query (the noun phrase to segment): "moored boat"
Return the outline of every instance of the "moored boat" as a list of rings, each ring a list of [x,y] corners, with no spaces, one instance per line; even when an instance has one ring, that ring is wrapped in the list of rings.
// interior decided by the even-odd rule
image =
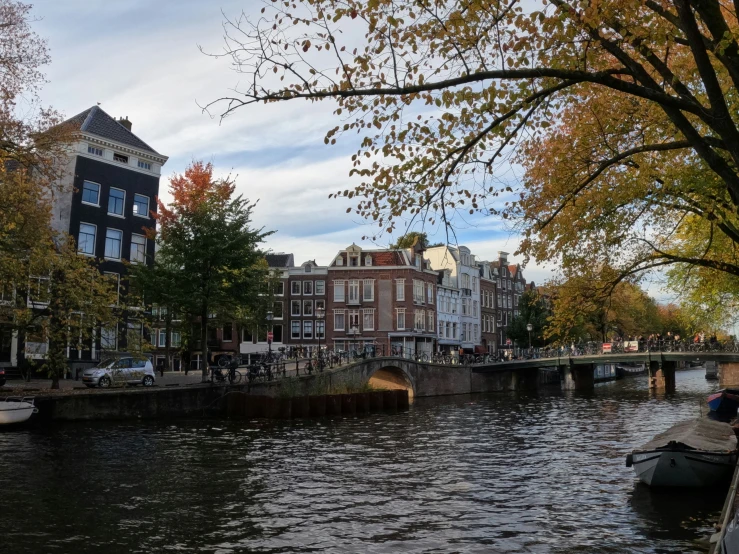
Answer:
[[[650,441],[627,456],[626,463],[627,467],[633,466],[638,478],[647,485],[654,487],[707,487],[721,483],[730,477],[737,461],[737,440],[732,425],[704,418],[680,422],[664,432],[657,435]]]
[[[32,414],[39,412],[34,403],[34,398],[30,397],[6,397],[4,401],[0,401],[0,425],[6,425],[22,423],[28,420]]]
[[[735,416],[739,407],[739,389],[731,389],[727,388],[710,395],[707,400],[710,410],[720,415],[731,416]]]

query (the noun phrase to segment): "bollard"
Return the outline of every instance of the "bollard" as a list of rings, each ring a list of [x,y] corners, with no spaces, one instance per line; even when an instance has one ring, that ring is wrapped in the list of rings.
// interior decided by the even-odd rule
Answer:
[[[339,395],[341,400],[341,407],[343,415],[355,415],[356,411],[356,401],[355,394],[343,394]]]
[[[383,408],[384,391],[375,391],[368,393],[370,400],[370,412],[373,413],[382,412]]]
[[[358,393],[355,395],[356,399],[356,412],[358,415],[369,414],[370,412],[370,393]]]
[[[398,406],[397,399],[398,397],[395,390],[389,390],[383,392],[383,409],[386,411],[393,411],[397,410]]]
[[[292,398],[292,419],[302,418],[306,418],[310,416],[310,404],[308,396],[301,396]]]
[[[309,396],[309,404],[310,408],[309,412],[311,417],[324,417],[327,412],[327,399],[326,395]]]

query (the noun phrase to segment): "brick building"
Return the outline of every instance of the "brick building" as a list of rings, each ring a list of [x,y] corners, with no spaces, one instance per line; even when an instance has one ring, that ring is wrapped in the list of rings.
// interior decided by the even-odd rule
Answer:
[[[328,268],[324,266],[318,266],[314,259],[288,270],[287,296],[288,300],[286,315],[286,326],[285,345],[303,347],[306,354],[311,353],[319,344],[326,345],[326,308]]]
[[[498,330],[498,350],[512,350],[515,345],[509,341],[506,335],[506,328],[519,313],[519,303],[526,286],[526,282],[522,269],[519,264],[509,264],[507,259],[508,253],[499,251],[499,259],[490,264],[497,274],[496,279],[496,318]]]
[[[480,274],[480,311],[481,345],[483,350],[488,354],[495,355],[497,352],[497,322],[496,315],[497,271],[486,261],[478,262]]]
[[[436,337],[436,294],[437,272],[431,269],[420,246],[405,250],[400,249],[364,250],[354,244],[344,250],[340,251],[328,267],[327,328],[327,345],[339,350],[349,350],[366,347],[381,346],[387,353],[393,348],[401,349],[408,355],[423,352],[433,354]]]

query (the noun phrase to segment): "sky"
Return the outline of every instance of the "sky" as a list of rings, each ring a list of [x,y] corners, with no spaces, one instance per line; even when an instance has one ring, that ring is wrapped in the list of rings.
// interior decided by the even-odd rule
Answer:
[[[339,250],[353,243],[369,248],[387,245],[393,238],[387,235],[375,244],[361,239],[376,230],[357,215],[345,213],[350,201],[329,199],[329,193],[350,188],[358,183],[348,177],[355,144],[324,145],[325,132],[337,124],[330,103],[293,102],[242,108],[223,121],[204,112],[199,106],[226,94],[239,83],[239,76],[230,68],[228,59],[205,56],[200,50],[217,53],[222,46],[222,12],[233,18],[243,12],[257,14],[262,4],[256,0],[221,0],[220,4],[205,0],[118,0],[114,1],[40,0],[34,1],[35,30],[48,41],[53,62],[45,69],[49,81],[42,91],[42,100],[70,117],[98,103],[110,116],[130,118],[133,132],[169,159],[163,169],[159,193],[166,203],[168,179],[175,173],[181,173],[192,160],[212,161],[218,173],[230,173],[235,177],[237,192],[258,203],[254,212],[254,224],[275,232],[265,245],[274,252],[293,252],[297,264],[312,258],[319,264],[328,264]],[[478,259],[495,261],[500,250],[513,254],[518,249],[519,238],[500,221],[480,216],[461,224],[457,229],[457,243],[468,246]],[[554,268],[528,264],[523,275],[539,284],[551,277]],[[430,237],[433,243],[447,238],[440,234]],[[509,256],[509,260],[520,261],[520,257]]]

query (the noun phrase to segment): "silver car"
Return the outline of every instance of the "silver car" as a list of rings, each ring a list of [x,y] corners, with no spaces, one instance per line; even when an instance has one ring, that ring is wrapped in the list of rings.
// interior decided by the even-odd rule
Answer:
[[[141,384],[145,386],[153,386],[155,382],[155,375],[151,361],[147,359],[140,359],[132,357],[122,357],[118,358],[105,360],[96,367],[85,370],[82,375],[83,384],[89,387],[93,387],[98,386],[102,388],[110,387],[113,384],[118,384],[125,383],[131,385],[136,385]]]

